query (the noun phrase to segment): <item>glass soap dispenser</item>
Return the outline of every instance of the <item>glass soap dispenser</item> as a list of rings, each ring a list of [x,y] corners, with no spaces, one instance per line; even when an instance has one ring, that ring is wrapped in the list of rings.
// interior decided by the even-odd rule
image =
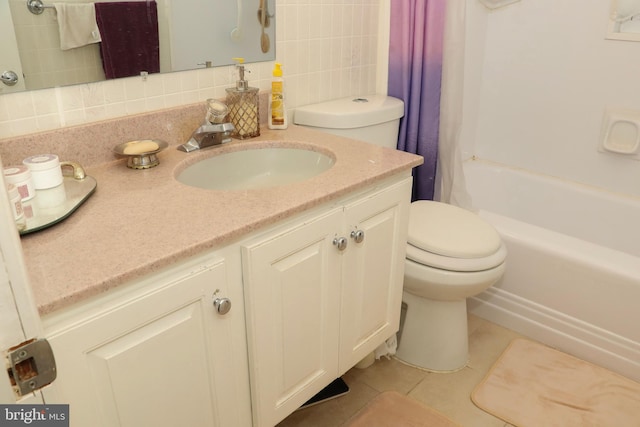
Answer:
[[[227,95],[226,102],[229,109],[229,121],[234,125],[235,129],[231,136],[238,139],[245,139],[260,136],[259,115],[259,103],[258,88],[249,87],[244,75],[245,73],[244,58],[234,58],[237,62],[236,67],[239,72],[239,80],[236,81],[236,88],[226,88]]]

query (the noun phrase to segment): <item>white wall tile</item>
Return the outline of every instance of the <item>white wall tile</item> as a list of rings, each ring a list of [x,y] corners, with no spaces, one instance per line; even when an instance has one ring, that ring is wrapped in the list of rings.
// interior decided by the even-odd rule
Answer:
[[[25,96],[15,97],[12,102],[8,103],[8,116],[10,120],[22,120],[22,119],[35,116],[35,108],[32,101],[31,96],[28,92]]]

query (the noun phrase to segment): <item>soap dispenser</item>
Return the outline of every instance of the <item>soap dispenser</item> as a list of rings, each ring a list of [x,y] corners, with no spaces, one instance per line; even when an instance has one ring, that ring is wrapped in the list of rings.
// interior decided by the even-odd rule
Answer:
[[[229,120],[235,127],[232,137],[240,139],[245,139],[260,136],[259,115],[259,103],[258,88],[249,87],[244,75],[245,73],[244,58],[233,58],[237,62],[236,67],[239,73],[239,80],[236,81],[236,88],[226,88],[227,95],[226,100],[229,110]]]

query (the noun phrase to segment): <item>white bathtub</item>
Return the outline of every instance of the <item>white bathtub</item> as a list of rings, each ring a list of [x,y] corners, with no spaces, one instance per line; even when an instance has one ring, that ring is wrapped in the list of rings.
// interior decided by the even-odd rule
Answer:
[[[470,312],[560,349],[640,381],[640,199],[615,194],[584,185],[480,160],[468,160],[464,165],[467,186],[479,214],[498,229],[508,248],[507,269],[504,277],[497,284],[468,302]]]

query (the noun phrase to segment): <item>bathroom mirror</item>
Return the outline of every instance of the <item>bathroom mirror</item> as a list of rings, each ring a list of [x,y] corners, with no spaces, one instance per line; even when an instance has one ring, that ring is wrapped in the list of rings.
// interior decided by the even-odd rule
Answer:
[[[611,0],[611,5],[608,26],[607,39],[617,40],[640,41],[640,0]]]
[[[213,0],[207,3],[200,0],[137,0],[143,3],[155,2],[157,6],[159,57],[159,69],[161,73],[233,64],[233,57],[243,57],[246,63],[275,60],[275,0]],[[29,10],[28,4],[35,0],[0,0],[0,35],[3,41],[0,45],[0,75],[7,71],[14,71],[19,78],[16,85],[7,85],[0,83],[1,93],[40,89],[106,80],[101,56],[100,45],[97,43],[67,50],[61,50],[58,23],[53,0],[42,0],[42,13],[36,14]],[[268,49],[264,49],[263,25],[264,32],[270,41]],[[69,5],[85,1],[68,0]],[[266,13],[262,16],[263,8]]]

